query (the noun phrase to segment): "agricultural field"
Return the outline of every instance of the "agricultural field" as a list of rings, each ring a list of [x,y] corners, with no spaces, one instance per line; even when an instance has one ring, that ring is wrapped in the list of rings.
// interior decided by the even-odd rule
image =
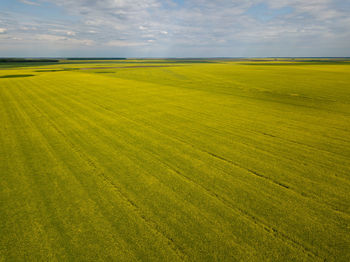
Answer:
[[[350,61],[321,61],[141,60],[117,61],[62,61],[58,63],[0,64],[0,261],[350,261]]]

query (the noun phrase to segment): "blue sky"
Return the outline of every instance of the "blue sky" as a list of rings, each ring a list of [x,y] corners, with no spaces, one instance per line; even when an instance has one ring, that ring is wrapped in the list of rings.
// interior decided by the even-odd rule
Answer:
[[[350,56],[350,0],[190,0],[0,0],[0,57],[77,57],[81,56],[96,57],[256,57],[279,56]]]

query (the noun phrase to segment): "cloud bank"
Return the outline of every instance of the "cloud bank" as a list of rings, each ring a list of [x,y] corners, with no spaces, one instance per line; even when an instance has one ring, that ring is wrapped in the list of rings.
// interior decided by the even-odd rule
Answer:
[[[22,0],[20,4],[29,8],[23,7],[20,13],[7,4],[0,4],[0,56],[109,56],[146,57],[194,57],[223,56],[227,57],[256,56],[350,56],[350,1],[328,0],[222,0],[218,1],[212,0],[100,0],[38,0],[34,1]],[[35,15],[38,11],[47,15]]]

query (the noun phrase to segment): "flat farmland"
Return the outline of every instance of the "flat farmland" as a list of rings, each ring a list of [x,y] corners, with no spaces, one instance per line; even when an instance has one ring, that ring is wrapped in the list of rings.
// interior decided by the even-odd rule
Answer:
[[[214,61],[126,60],[122,61],[65,61],[55,64],[0,66],[0,261],[350,261],[350,62],[235,61],[221,60]]]

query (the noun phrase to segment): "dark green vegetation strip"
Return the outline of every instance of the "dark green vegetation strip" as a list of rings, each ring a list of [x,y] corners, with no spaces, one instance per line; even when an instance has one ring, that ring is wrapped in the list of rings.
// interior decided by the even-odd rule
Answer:
[[[59,60],[57,59],[35,59],[17,58],[0,58],[0,63],[14,63],[12,62],[21,63],[43,63],[41,62],[54,63],[59,62]]]
[[[8,75],[0,76],[0,78],[15,78],[30,77],[34,76],[36,75],[28,74],[17,74],[15,75]]]
[[[0,87],[0,217],[0,260],[7,261],[349,261],[350,225],[350,90],[350,65],[310,65],[294,67],[246,66],[228,62],[209,64],[190,64],[186,66],[114,69],[119,74],[98,74],[93,70],[62,71],[52,74],[39,72],[36,78],[1,79]],[[14,74],[28,74],[32,69],[7,70]],[[82,68],[94,68],[95,64],[82,64]]]
[[[22,62],[8,62],[4,63],[0,62],[0,70],[3,70],[9,68],[16,68],[29,67],[44,66],[53,65],[57,65],[57,63],[41,62],[33,62],[35,63],[29,62],[24,63]]]

